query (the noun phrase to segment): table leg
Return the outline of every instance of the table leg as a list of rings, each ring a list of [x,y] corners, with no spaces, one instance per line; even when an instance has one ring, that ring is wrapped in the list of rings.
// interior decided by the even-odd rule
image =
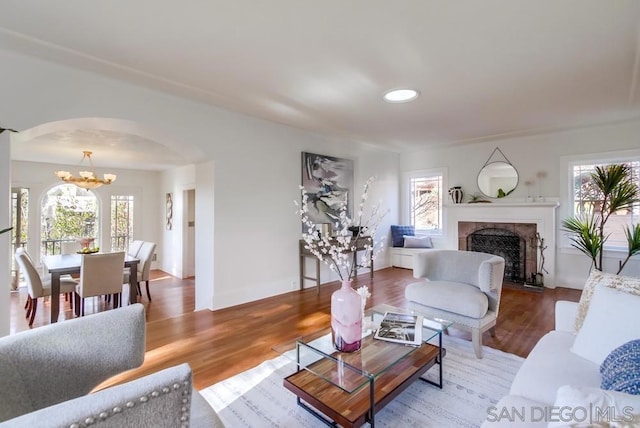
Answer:
[[[304,285],[304,277],[306,276],[304,268],[305,268],[305,258],[301,253],[299,256],[299,289],[303,291]]]
[[[370,261],[370,279],[373,280],[374,274],[374,263],[373,256]]]
[[[320,261],[316,256],[316,281],[317,291],[317,295],[319,295],[320,291]]]
[[[137,303],[137,263],[135,263],[130,266],[129,297],[129,303],[132,304]]]
[[[442,334],[442,330],[438,334],[438,348],[439,352],[436,361],[438,365],[438,382],[436,382],[422,377],[418,378],[423,381],[433,385],[443,390],[443,366],[442,368],[443,360]]]
[[[50,323],[56,323],[58,319],[59,315],[59,311],[60,279],[60,272],[51,272],[51,279],[50,314]]]

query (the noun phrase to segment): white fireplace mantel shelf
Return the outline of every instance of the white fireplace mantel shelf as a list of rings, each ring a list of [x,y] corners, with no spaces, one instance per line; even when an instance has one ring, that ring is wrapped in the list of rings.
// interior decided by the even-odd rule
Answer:
[[[528,207],[532,208],[543,207],[557,208],[559,206],[559,202],[555,201],[549,202],[510,202],[504,203],[500,202],[492,203],[471,203],[449,204],[444,205],[447,209],[470,208],[487,208],[510,207]]]

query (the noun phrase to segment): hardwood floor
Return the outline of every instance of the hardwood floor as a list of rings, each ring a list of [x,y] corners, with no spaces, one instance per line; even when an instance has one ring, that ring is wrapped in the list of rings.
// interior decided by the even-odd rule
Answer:
[[[101,387],[130,380],[187,361],[193,369],[195,387],[200,389],[255,366],[261,362],[278,355],[271,347],[330,325],[330,295],[340,286],[337,282],[323,285],[318,295],[314,287],[216,311],[194,311],[194,279],[181,280],[159,271],[153,271],[150,287],[153,301],[149,303],[145,297],[138,299],[146,306],[147,326],[147,351],[145,361],[141,367],[118,376],[105,383]],[[531,291],[514,286],[504,286],[495,339],[486,333],[482,339],[485,345],[523,356],[527,355],[540,337],[554,327],[554,307],[557,300],[578,301],[581,291],[559,288],[542,292]],[[387,268],[376,272],[373,281],[365,273],[354,280],[354,287],[368,285],[372,295],[367,306],[386,303],[401,307],[405,306],[404,287],[414,281],[411,269]],[[11,305],[12,333],[28,329],[24,314],[24,292],[13,292]],[[49,301],[44,304],[40,302],[33,328],[49,323]],[[60,320],[69,319],[72,315],[67,302],[62,301]],[[104,310],[102,302],[94,306],[87,304],[87,311]],[[451,334],[469,339],[468,334],[452,330]]]

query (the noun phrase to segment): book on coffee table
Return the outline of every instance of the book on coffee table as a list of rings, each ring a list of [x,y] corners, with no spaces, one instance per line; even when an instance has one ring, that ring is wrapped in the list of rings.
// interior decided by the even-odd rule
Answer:
[[[420,346],[422,343],[422,333],[423,317],[419,315],[408,314],[393,312],[386,312],[381,322],[380,326],[375,333],[374,338],[391,342],[415,346]]]

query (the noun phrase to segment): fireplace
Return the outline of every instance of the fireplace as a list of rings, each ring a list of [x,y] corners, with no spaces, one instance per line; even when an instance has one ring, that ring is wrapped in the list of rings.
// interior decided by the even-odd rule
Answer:
[[[556,201],[530,203],[526,202],[512,202],[497,200],[493,203],[461,204],[450,204],[446,206],[445,219],[445,240],[443,244],[444,248],[452,248],[467,249],[466,239],[468,234],[480,229],[491,228],[506,229],[522,237],[525,242],[525,252],[524,271],[528,282],[531,282],[531,273],[537,272],[537,250],[531,246],[538,232],[548,248],[545,254],[545,260],[544,287],[555,288],[556,278],[556,210],[559,205]]]
[[[460,250],[476,251],[498,255],[505,259],[505,268],[504,277],[505,281],[522,284],[532,282],[532,274],[536,274],[537,253],[535,249],[536,231],[536,225],[524,223],[499,223],[477,222],[458,222],[458,238]]]

